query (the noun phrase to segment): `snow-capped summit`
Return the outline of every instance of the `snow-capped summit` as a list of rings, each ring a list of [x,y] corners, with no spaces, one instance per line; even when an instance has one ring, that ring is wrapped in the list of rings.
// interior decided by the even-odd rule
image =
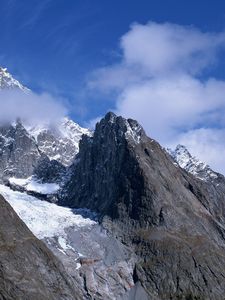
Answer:
[[[29,89],[22,85],[20,82],[13,78],[13,76],[8,72],[7,68],[4,68],[0,67],[0,90],[9,89],[19,89],[25,92],[28,92],[29,90]]]
[[[179,166],[195,176],[196,177],[202,180],[210,180],[214,179],[218,177],[217,173],[212,170],[207,164],[201,161],[195,157],[193,157],[184,145],[176,145],[178,146],[174,149],[176,150],[167,149],[168,152]]]
[[[9,124],[0,125],[0,153],[3,155],[0,163],[0,169],[4,175],[4,179],[13,176],[20,178],[26,178],[33,175],[33,171],[41,157],[45,156],[51,161],[53,160],[58,162],[65,167],[69,166],[72,162],[79,149],[79,142],[83,134],[91,135],[91,132],[87,129],[83,128],[73,121],[66,117],[65,117],[53,124],[43,124],[33,125],[25,123],[21,120],[20,122],[16,121]],[[25,87],[8,72],[6,68],[0,67],[0,90],[9,90],[18,89],[25,93],[31,91]]]
[[[75,156],[79,150],[79,142],[83,134],[92,135],[89,129],[83,128],[73,121],[64,116],[61,121],[54,125],[50,124],[42,124],[33,127],[25,125],[26,129],[29,133],[35,140],[40,151],[49,157],[50,160],[57,160],[65,166],[69,166],[72,162]]]

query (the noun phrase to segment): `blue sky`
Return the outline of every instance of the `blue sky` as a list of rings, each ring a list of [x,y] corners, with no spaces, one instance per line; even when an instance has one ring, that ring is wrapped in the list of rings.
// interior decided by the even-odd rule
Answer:
[[[117,60],[120,54],[118,47],[120,37],[126,33],[133,22],[144,24],[150,20],[157,22],[169,22],[186,25],[193,25],[205,31],[220,31],[224,29],[225,21],[225,2],[218,0],[214,1],[192,0],[187,1],[177,0],[121,0],[95,0],[66,0],[44,0],[40,1],[34,0],[1,0],[0,37],[0,65],[6,66],[18,79],[35,91],[45,91],[62,95],[70,101],[73,117],[80,122],[84,122],[106,112],[109,107],[113,107],[113,101],[104,101],[90,94],[87,99],[81,96],[84,82],[89,73],[96,68],[106,65]],[[219,76],[224,76],[223,71],[217,70]]]
[[[9,71],[20,81],[37,93],[46,92],[63,102],[68,107],[71,117],[83,125],[105,114],[109,109],[113,109],[120,114],[138,119],[150,135],[157,139],[164,145],[172,146],[179,142],[186,144],[192,152],[208,162],[218,170],[225,172],[225,168],[220,166],[225,162],[219,158],[222,151],[225,155],[225,126],[223,120],[225,105],[223,98],[225,94],[225,65],[224,61],[225,47],[225,1],[181,0],[119,0],[81,0],[47,0],[43,1],[31,0],[0,0],[1,13],[0,24],[0,65],[8,67]]]

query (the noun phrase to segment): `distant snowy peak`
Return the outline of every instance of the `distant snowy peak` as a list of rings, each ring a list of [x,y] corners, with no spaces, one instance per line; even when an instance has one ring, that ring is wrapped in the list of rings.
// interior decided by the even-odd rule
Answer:
[[[59,129],[63,137],[69,139],[78,144],[82,135],[84,134],[86,135],[90,135],[92,134],[90,130],[86,128],[84,128],[78,125],[78,124],[66,117],[64,117],[59,127]]]
[[[29,90],[29,89],[23,86],[20,82],[13,78],[13,77],[7,70],[7,68],[4,68],[0,67],[0,90],[11,89],[19,89],[25,92],[28,92]]]
[[[218,176],[216,172],[215,172],[205,163],[192,156],[185,146],[181,145],[178,145],[175,150],[167,149],[168,152],[179,166],[195,176],[196,177],[202,180],[212,180],[217,178]]]
[[[40,151],[48,156],[50,160],[57,160],[65,166],[69,166],[72,162],[75,156],[79,150],[79,142],[83,134],[91,135],[91,131],[87,129],[81,127],[76,123],[66,117],[58,123],[54,125],[47,124],[43,125],[33,126],[25,126],[30,135],[34,138]]]

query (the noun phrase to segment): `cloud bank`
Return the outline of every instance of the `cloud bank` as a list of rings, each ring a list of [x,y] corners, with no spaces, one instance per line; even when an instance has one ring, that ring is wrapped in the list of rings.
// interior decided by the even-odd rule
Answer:
[[[0,92],[0,123],[12,122],[19,118],[25,122],[30,124],[51,123],[55,123],[67,114],[67,110],[62,100],[53,98],[52,96],[46,93],[41,94],[37,94],[32,92],[27,93],[17,90],[4,90]]]
[[[124,116],[135,118],[142,124],[149,135],[158,140],[165,146],[172,147],[179,143],[186,145],[192,154],[197,156],[219,172],[225,173],[225,81],[219,80],[209,75],[219,62],[219,58],[225,49],[225,32],[217,33],[203,32],[193,27],[186,27],[168,23],[160,24],[152,22],[145,25],[137,24],[132,25],[129,31],[120,39],[121,59],[118,63],[97,70],[91,74],[88,83],[88,88],[97,90],[104,94],[117,93],[116,106],[115,112]]]

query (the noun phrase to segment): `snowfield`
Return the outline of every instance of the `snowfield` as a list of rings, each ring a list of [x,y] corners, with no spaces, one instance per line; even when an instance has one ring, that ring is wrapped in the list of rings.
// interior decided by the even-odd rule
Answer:
[[[16,178],[15,177],[9,178],[9,180],[10,184],[20,186],[24,188],[28,191],[35,192],[41,194],[47,195],[51,194],[55,194],[60,188],[58,184],[52,183],[41,183],[36,180],[34,176],[32,176],[26,179]]]
[[[27,194],[11,190],[8,186],[0,185],[0,192],[6,200],[13,208],[19,216],[33,233],[37,238],[41,239],[55,237],[59,238],[60,244],[64,245],[64,249],[66,243],[63,238],[66,237],[65,229],[73,226],[73,230],[77,230],[82,227],[90,227],[96,224],[96,222],[88,218],[85,218],[78,214],[73,210],[69,208],[59,206],[55,204],[39,200],[36,198]]]

